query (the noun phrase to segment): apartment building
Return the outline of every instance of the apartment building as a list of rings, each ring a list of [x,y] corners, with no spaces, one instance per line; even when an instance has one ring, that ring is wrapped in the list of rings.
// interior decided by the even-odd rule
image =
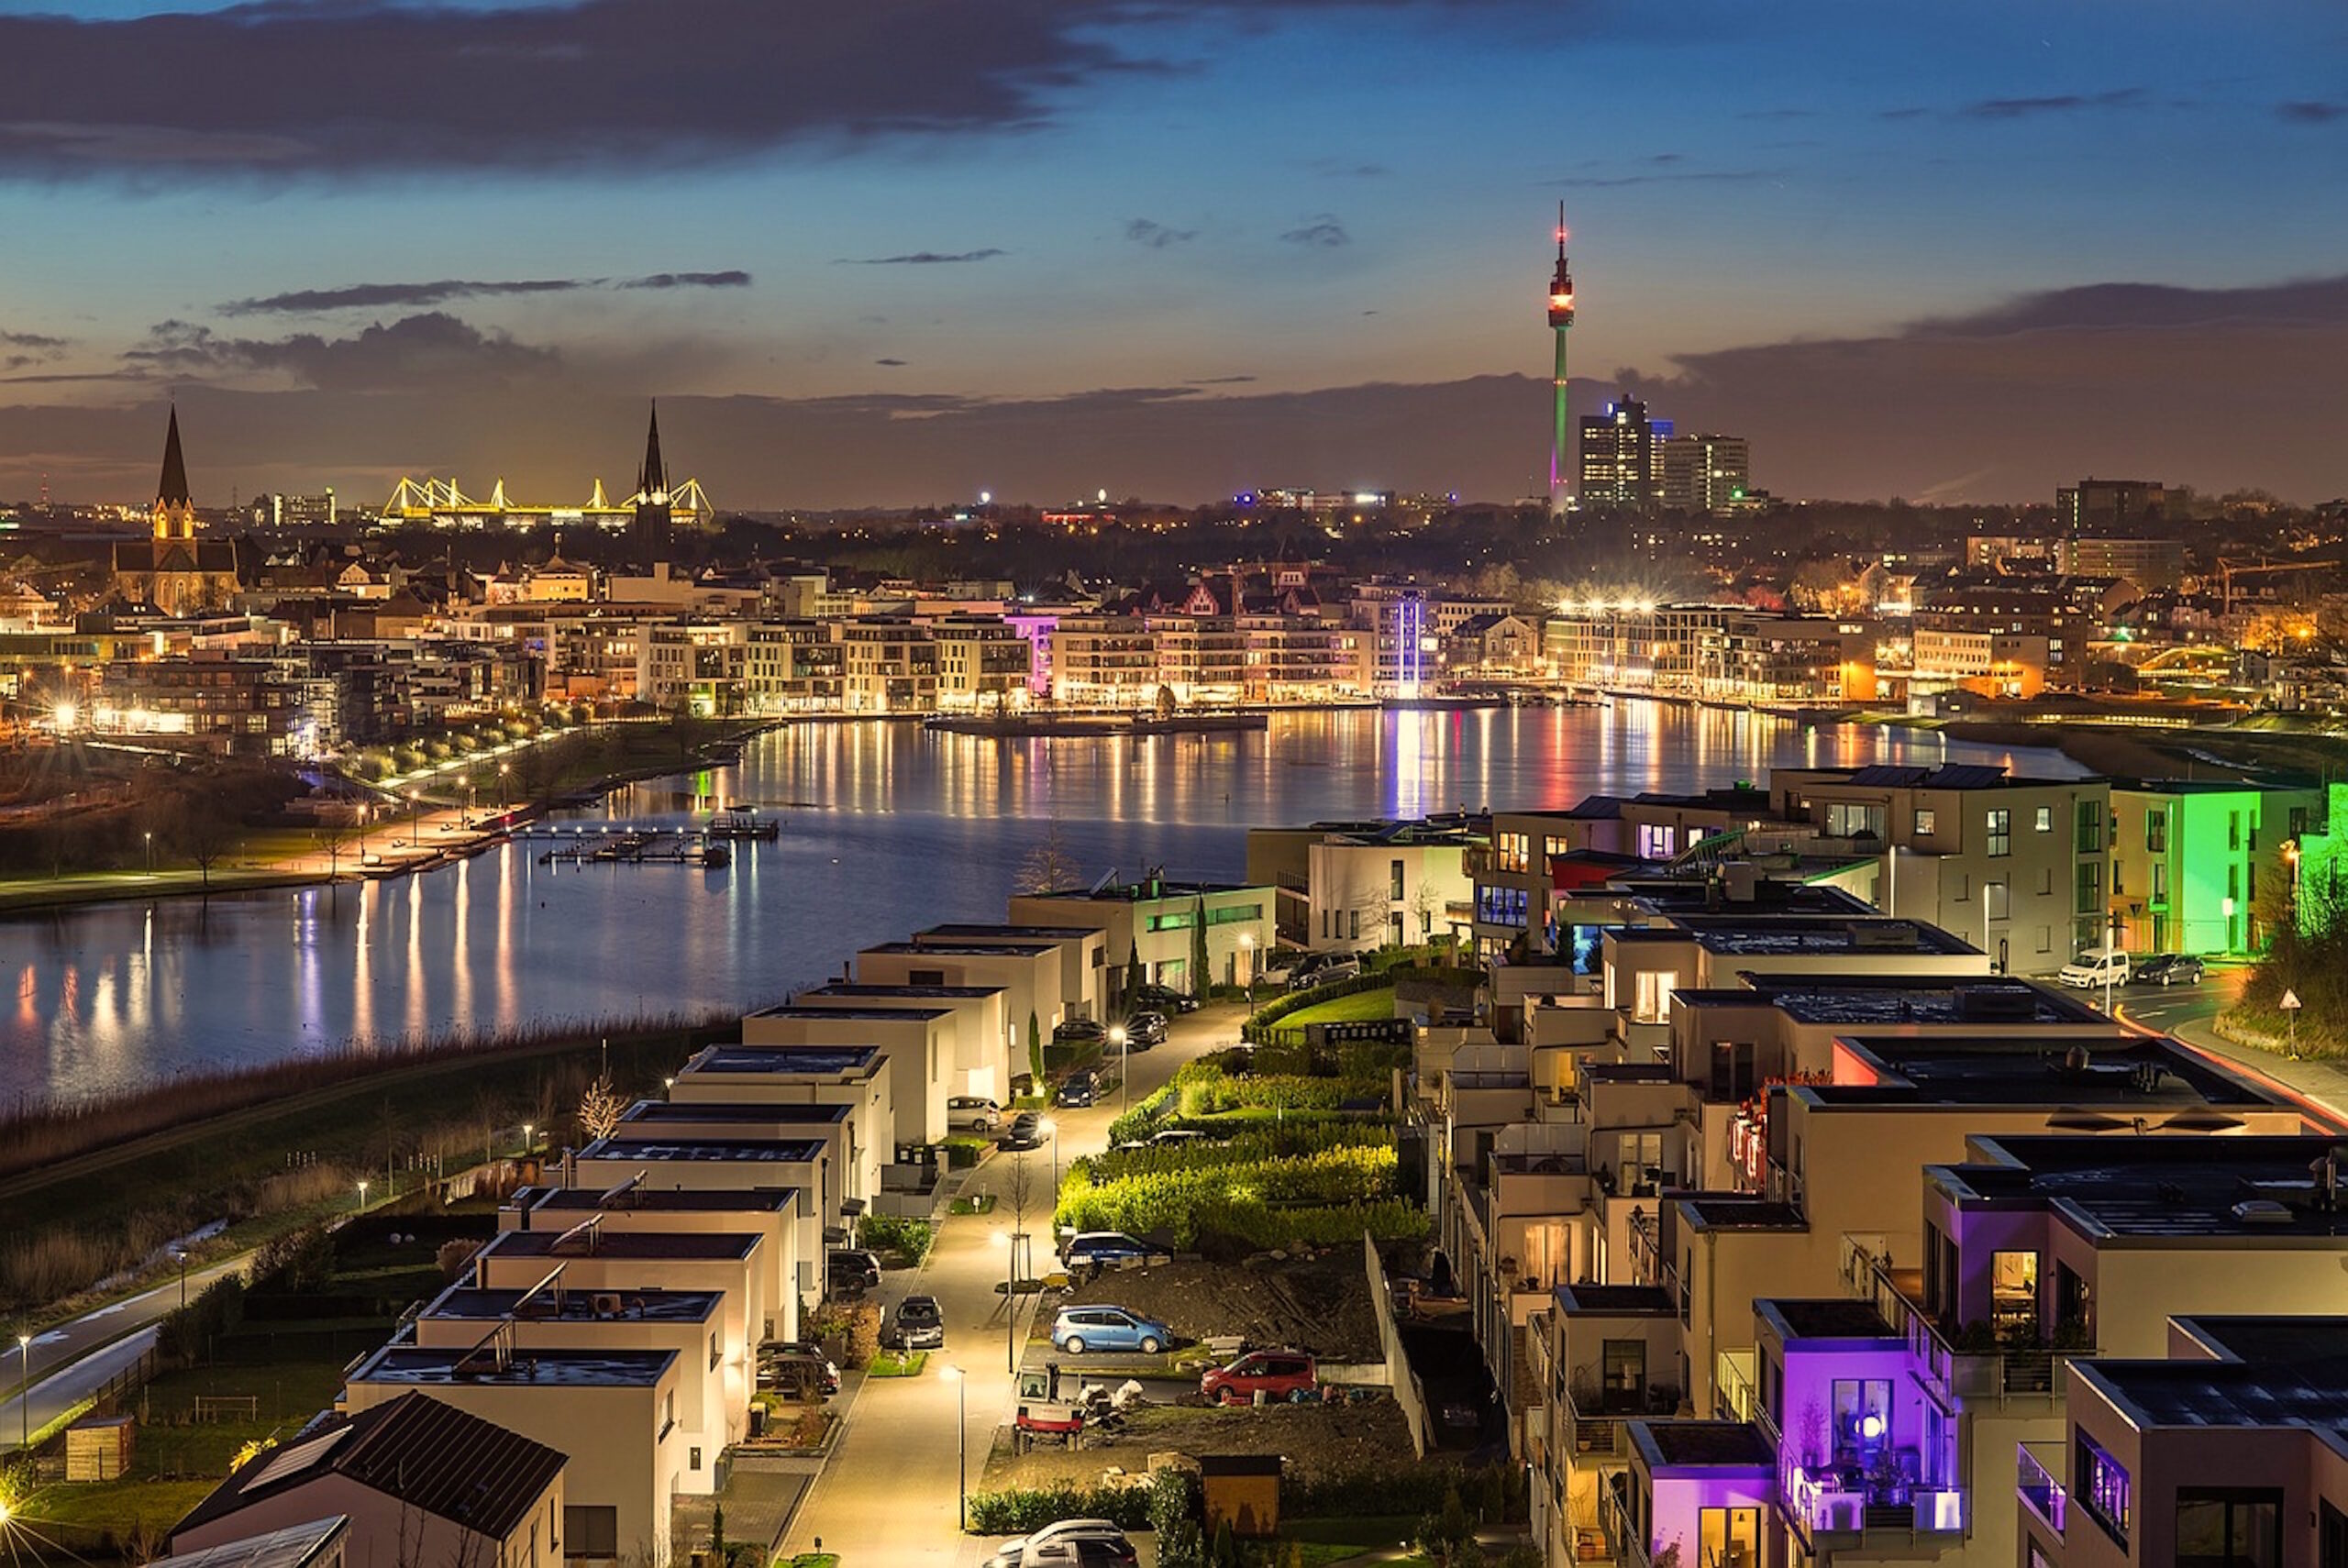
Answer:
[[[1185,704],[1231,704],[1246,700],[1247,689],[1249,635],[1231,614],[1182,614],[1146,616],[1145,624],[1155,641],[1159,684],[1171,691],[1176,701]]]
[[[906,1005],[777,1006],[745,1015],[741,1045],[714,1047],[698,1055],[679,1076],[672,1098],[737,1099],[740,1085],[750,1078],[788,1074],[789,1063],[776,1060],[780,1052],[805,1047],[875,1049],[887,1063],[898,1146],[932,1143],[946,1136],[945,1103],[949,1095],[966,1092],[950,1081],[964,1023],[952,1007],[908,1001]]]
[[[867,1108],[848,1103],[729,1102],[699,1100],[645,1100],[634,1102],[610,1133],[610,1143],[620,1144],[692,1140],[819,1141],[825,1147],[819,1168],[825,1184],[816,1195],[818,1212],[826,1218],[862,1212],[880,1188],[881,1166],[892,1149],[893,1125],[869,1114]]]
[[[840,712],[846,709],[845,646],[831,636],[826,624],[811,620],[750,622],[746,630],[747,653],[743,669],[748,712],[763,715]]]
[[[803,1199],[796,1190],[654,1188],[633,1177],[608,1188],[523,1187],[499,1207],[499,1229],[561,1235],[592,1220],[601,1235],[616,1236],[641,1232],[753,1234],[760,1243],[752,1257],[762,1260],[765,1298],[770,1305],[756,1326],[759,1342],[798,1338],[798,1303],[822,1295],[821,1257],[802,1258],[797,1250]]]
[[[954,1036],[950,1053],[942,1063],[949,1095],[977,1095],[1007,1100],[1013,1061],[1024,1058],[1024,1016],[1017,1021],[1021,1035],[1014,1049],[1010,989],[1001,985],[884,985],[841,981],[794,992],[790,1005],[802,1010],[945,1011]]]
[[[888,943],[862,950],[855,959],[855,972],[859,985],[902,988],[964,988],[1001,990],[1013,1071],[1024,1070],[1029,1029],[1043,1038],[1083,1003],[1081,993],[1072,997],[1063,991],[1065,970],[1061,947],[1048,940],[1021,943]]]
[[[938,650],[929,628],[898,617],[871,617],[829,623],[829,632],[841,651],[841,710],[851,714],[927,713],[937,710],[941,701]]]
[[[1017,711],[1028,705],[1034,650],[1019,628],[996,616],[956,615],[940,617],[927,623],[936,653],[936,704],[940,711],[952,712]]]
[[[1113,615],[1062,615],[1053,628],[1050,643],[1051,675],[1050,694],[1054,701],[1069,706],[1142,707],[1156,701],[1159,680],[1157,636],[1142,617]]]
[[[1315,951],[1359,953],[1388,945],[1420,945],[1466,933],[1473,887],[1466,869],[1468,856],[1485,843],[1480,834],[1427,824],[1397,823],[1365,831],[1331,831],[1306,845],[1306,897],[1304,945]]]
[[[1135,882],[1012,897],[1009,909],[1013,923],[1098,929],[1104,932],[1112,1007],[1133,986],[1151,981],[1180,991],[1202,993],[1209,986],[1241,983],[1276,940],[1276,889],[1265,886],[1177,881],[1154,873]],[[1203,927],[1208,971],[1204,976],[1193,975],[1194,933]]]
[[[2298,838],[2325,819],[2324,793],[2316,786],[2290,787],[2242,782],[2165,780],[2111,784],[2110,911],[2129,952],[2247,956],[2264,950],[2274,935],[2260,907],[2262,886],[2270,900],[2286,891],[2295,873]]]
[[[1060,970],[1059,992],[1072,1017],[1102,1018],[1108,984],[1108,933],[1104,925],[1050,925],[958,922],[931,927],[914,933],[911,940],[914,947],[1022,946],[1047,943],[1058,952]]]
[[[678,1419],[680,1369],[677,1353],[622,1350],[515,1352],[495,1342],[482,1349],[438,1349],[393,1343],[362,1359],[348,1375],[342,1404],[353,1419],[410,1393],[421,1393],[567,1456],[562,1476],[561,1552],[565,1558],[634,1558],[659,1568],[672,1561],[670,1518],[673,1501],[684,1490],[687,1431]]]

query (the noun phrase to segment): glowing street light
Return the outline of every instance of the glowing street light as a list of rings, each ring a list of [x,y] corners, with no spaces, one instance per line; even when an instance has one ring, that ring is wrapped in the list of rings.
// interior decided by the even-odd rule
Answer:
[[[17,1337],[20,1357],[20,1381],[19,1397],[20,1417],[20,1448],[29,1453],[28,1400],[29,1373],[28,1364],[31,1338],[29,1334],[20,1333]]]
[[[362,1177],[356,1184],[358,1198],[358,1209],[363,1211],[370,1182]]]

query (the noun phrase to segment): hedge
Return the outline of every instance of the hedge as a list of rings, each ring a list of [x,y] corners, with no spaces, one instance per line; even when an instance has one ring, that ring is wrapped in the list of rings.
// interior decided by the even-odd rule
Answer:
[[[1145,1485],[1105,1485],[1088,1486],[1065,1485],[1036,1488],[1013,1488],[972,1494],[969,1499],[969,1532],[982,1535],[1027,1534],[1066,1518],[1108,1518],[1127,1530],[1149,1529],[1151,1488]]]
[[[1270,1002],[1256,1011],[1242,1026],[1242,1038],[1254,1043],[1259,1033],[1294,1011],[1345,996],[1390,987],[1394,982],[1390,976],[1365,973],[1353,978],[1294,992]]]
[[[858,1222],[858,1243],[870,1249],[896,1253],[917,1265],[929,1252],[935,1234],[934,1226],[926,1220],[869,1212]]]
[[[1275,1123],[1254,1118],[1217,1127],[1212,1118],[1198,1125],[1179,1121],[1175,1124],[1221,1136],[1218,1141],[1186,1141],[1078,1157],[1069,1166],[1097,1186],[1126,1176],[1301,1156],[1344,1147],[1393,1148],[1395,1133],[1386,1122],[1321,1115],[1308,1121],[1301,1112],[1296,1121]]]
[[[1211,1150],[1200,1150],[1188,1165],[1169,1158],[1170,1168],[1138,1170],[1097,1183],[1088,1170],[1071,1169],[1062,1186],[1056,1223],[1078,1231],[1112,1230],[1171,1236],[1177,1247],[1192,1247],[1203,1237],[1224,1237],[1263,1249],[1298,1242],[1335,1242],[1358,1239],[1366,1230],[1379,1240],[1416,1239],[1429,1232],[1426,1212],[1396,1196],[1399,1165],[1393,1147],[1340,1146],[1297,1157],[1213,1162]]]

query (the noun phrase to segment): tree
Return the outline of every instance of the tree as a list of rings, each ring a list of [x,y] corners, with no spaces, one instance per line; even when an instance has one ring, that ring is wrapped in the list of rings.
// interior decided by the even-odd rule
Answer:
[[[1060,891],[1078,886],[1081,879],[1080,868],[1062,840],[1057,820],[1047,825],[1046,836],[1023,857],[1015,876],[1014,893],[1034,895]]]
[[[1195,899],[1192,914],[1191,948],[1191,994],[1202,999],[1207,995],[1212,980],[1206,933],[1206,912],[1202,895]]]
[[[179,829],[180,843],[199,870],[203,887],[208,889],[211,869],[226,856],[236,842],[236,825],[224,808],[210,801],[191,801]]]
[[[1036,1012],[1031,1010],[1027,1029],[1031,1084],[1035,1092],[1040,1092],[1046,1071],[1039,1020]]]
[[[1124,969],[1123,988],[1129,1008],[1134,992],[1145,980],[1145,973],[1138,952],[1137,936],[1131,936],[1129,940],[1129,952]]]
[[[1155,704],[1156,717],[1161,721],[1172,719],[1178,711],[1178,701],[1170,686],[1161,684],[1157,690]]]
[[[577,1114],[583,1140],[593,1143],[612,1136],[619,1125],[626,1109],[626,1101],[616,1093],[608,1074],[604,1074],[589,1084],[581,1095]]]

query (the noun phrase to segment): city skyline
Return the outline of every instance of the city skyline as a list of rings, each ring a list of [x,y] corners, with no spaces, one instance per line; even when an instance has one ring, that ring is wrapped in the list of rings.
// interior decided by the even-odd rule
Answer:
[[[2048,17],[2013,6],[1899,13],[1825,5],[1757,20],[1731,6],[1288,4],[1249,12],[1013,5],[976,27],[925,3],[856,17],[779,16],[767,5],[515,4],[200,6],[175,17],[113,0],[0,19],[0,48],[41,65],[0,128],[0,222],[74,242],[28,247],[0,298],[0,496],[143,501],[167,399],[181,403],[198,502],[333,484],[360,506],[425,473],[549,501],[626,485],[649,397],[664,403],[671,455],[727,508],[1137,495],[1190,502],[1259,484],[1368,485],[1505,501],[1541,494],[1548,455],[1543,293],[1556,201],[1566,200],[1578,287],[1574,410],[1628,391],[1680,427],[1750,436],[1757,484],[1783,496],[2036,501],[2081,473],[2136,471],[2214,491],[2256,485],[2309,502],[2348,491],[2324,405],[2348,332],[2342,219],[2294,193],[2334,188],[2348,163],[2340,22],[2309,4],[2247,29],[2168,4]]]

